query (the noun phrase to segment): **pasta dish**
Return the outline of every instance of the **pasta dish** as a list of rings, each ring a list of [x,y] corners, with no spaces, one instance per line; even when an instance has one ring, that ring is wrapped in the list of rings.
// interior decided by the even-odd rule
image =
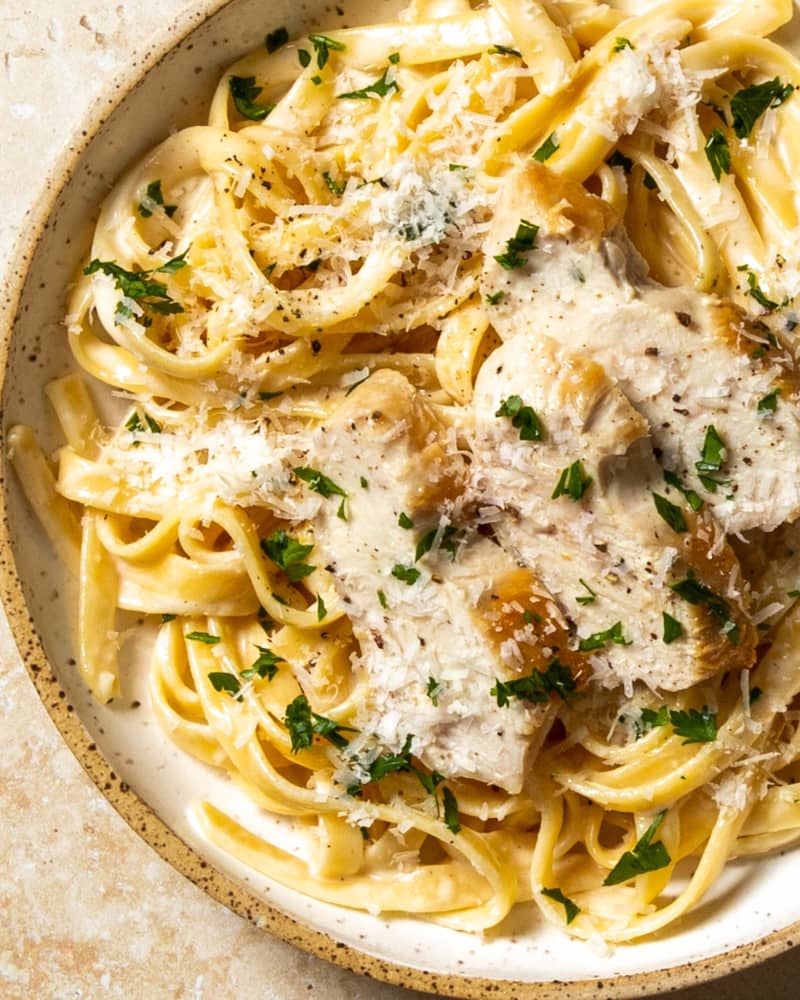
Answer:
[[[533,901],[544,919],[575,937],[628,942],[668,927],[700,901],[729,859],[781,848],[800,833],[800,400],[795,363],[800,285],[800,66],[775,33],[792,18],[790,0],[615,0],[413,0],[394,22],[293,37],[281,26],[221,76],[206,123],[173,133],[121,178],[101,208],[91,248],[69,294],[66,329],[78,369],[46,387],[66,444],[45,456],[29,426],[13,426],[8,443],[22,486],[59,554],[79,580],[75,654],[82,679],[101,703],[120,696],[121,612],[148,618],[125,642],[155,632],[149,668],[150,707],[172,742],[231,780],[256,807],[291,822],[298,848],[289,851],[205,800],[192,804],[192,820],[208,842],[266,876],[324,901],[374,912],[411,914],[463,931],[495,927],[520,902]]]

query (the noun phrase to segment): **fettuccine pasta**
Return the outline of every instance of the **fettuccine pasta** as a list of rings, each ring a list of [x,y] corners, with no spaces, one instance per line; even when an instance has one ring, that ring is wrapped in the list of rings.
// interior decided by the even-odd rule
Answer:
[[[60,556],[81,582],[75,642],[81,678],[101,703],[120,696],[119,612],[134,612],[158,626],[148,678],[152,712],[179,748],[225,773],[258,808],[294,820],[302,848],[293,853],[242,826],[212,801],[196,801],[192,815],[205,839],[270,878],[342,907],[411,914],[463,931],[497,926],[516,904],[533,899],[543,919],[579,938],[628,942],[670,926],[702,898],[729,859],[784,847],[800,833],[800,617],[794,607],[800,576],[792,525],[800,504],[768,496],[746,508],[746,476],[770,449],[750,453],[723,424],[742,381],[754,380],[753,421],[791,446],[796,407],[792,357],[800,268],[797,246],[800,162],[800,64],[770,36],[793,16],[789,0],[622,0],[612,5],[586,0],[414,0],[394,22],[293,38],[280,27],[222,75],[205,123],[174,133],[123,176],[103,205],[85,265],[70,293],[65,325],[79,371],[47,387],[65,442],[52,463],[22,424],[8,434],[16,472]],[[590,304],[619,297],[617,316],[647,295],[684,295],[641,352],[624,323],[607,343],[561,339],[565,326],[601,327]],[[722,396],[709,389],[706,414],[688,401],[710,334],[697,319],[696,309],[718,310],[728,332],[713,342],[739,374]],[[696,331],[694,368],[672,367],[652,392],[630,365],[665,362],[675,338]],[[706,435],[684,464],[652,400],[662,399]],[[642,514],[619,514],[621,465],[637,453],[645,467]],[[111,426],[94,409],[98,391],[125,408]],[[578,522],[590,542],[565,554],[560,541]],[[644,552],[651,580],[644,589],[635,567]],[[596,540],[604,516],[619,534]],[[655,594],[657,629],[644,619]],[[604,453],[599,424],[615,437]]]

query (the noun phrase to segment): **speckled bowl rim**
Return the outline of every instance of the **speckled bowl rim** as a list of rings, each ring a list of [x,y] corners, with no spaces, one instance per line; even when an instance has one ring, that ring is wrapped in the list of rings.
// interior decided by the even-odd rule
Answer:
[[[305,951],[360,974],[400,986],[446,996],[469,998],[495,997],[499,1000],[566,1000],[640,997],[674,990],[737,972],[794,947],[800,932],[800,921],[719,955],[673,967],[606,979],[524,982],[434,973],[371,956],[301,923],[264,902],[212,866],[159,819],[146,803],[114,773],[67,699],[49,662],[24,596],[13,555],[7,511],[5,478],[8,465],[3,431],[0,448],[0,593],[16,645],[29,675],[48,714],[87,775],[129,826],[172,866],[210,896],[273,935]],[[237,0],[200,0],[196,8],[176,17],[150,46],[107,86],[73,134],[66,152],[47,178],[44,191],[24,217],[22,233],[16,241],[3,275],[4,294],[0,307],[0,400],[4,391],[10,343],[31,264],[54,209],[79,160],[113,111],[180,42]]]

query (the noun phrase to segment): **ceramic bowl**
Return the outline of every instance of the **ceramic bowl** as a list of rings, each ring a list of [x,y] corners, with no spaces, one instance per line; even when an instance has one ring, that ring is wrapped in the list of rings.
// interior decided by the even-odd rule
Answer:
[[[607,953],[571,940],[542,924],[531,907],[519,907],[501,927],[482,937],[465,936],[406,918],[384,919],[319,903],[256,875],[205,845],[187,819],[187,804],[196,797],[208,797],[253,824],[261,822],[231,790],[228,782],[178,751],[160,731],[148,711],[142,673],[129,663],[122,697],[106,708],[95,704],[77,677],[72,651],[73,585],[26,504],[3,452],[2,592],[13,633],[39,695],[65,740],[98,787],[129,824],[170,863],[221,902],[280,938],[346,967],[397,984],[451,996],[568,998],[640,996],[723,975],[791,947],[800,931],[800,894],[784,892],[800,876],[800,853],[788,851],[746,863],[732,863],[699,909],[667,934]],[[19,242],[1,311],[4,431],[17,420],[33,425],[47,449],[58,445],[42,391],[47,381],[73,368],[62,323],[66,290],[87,251],[92,224],[103,196],[124,169],[175,127],[201,121],[213,86],[224,67],[260,42],[265,32],[285,23],[293,36],[313,27],[328,28],[389,17],[397,3],[343,3],[343,14],[321,1],[205,0],[195,12],[169,27],[89,114]]]

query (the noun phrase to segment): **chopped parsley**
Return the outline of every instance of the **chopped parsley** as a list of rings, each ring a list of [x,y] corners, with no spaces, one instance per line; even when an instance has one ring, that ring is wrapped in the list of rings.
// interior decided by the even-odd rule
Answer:
[[[369,485],[368,481],[364,475],[360,476],[360,485],[362,489],[368,489]]]
[[[557,484],[550,499],[556,499],[562,496],[568,496],[575,502],[579,501],[593,482],[592,478],[585,473],[580,460],[573,463],[562,471]]]
[[[174,274],[186,265],[187,249],[184,253],[168,261],[159,267],[148,271],[129,271],[112,261],[101,261],[95,257],[84,269],[83,274],[88,275],[101,272],[113,278],[117,287],[126,298],[136,301],[145,312],[151,312],[161,315],[171,315],[185,312],[183,306],[170,296],[164,283],[157,280],[152,280],[152,275],[159,273]],[[131,318],[134,314],[132,308],[123,301],[118,303],[115,313],[115,323]],[[151,322],[150,316],[143,315],[138,320],[145,326],[149,326]]]
[[[631,641],[625,639],[622,630],[622,626],[621,622],[617,622],[608,629],[590,635],[584,638],[579,640],[579,650],[584,651],[590,651],[601,648],[608,642],[619,645],[630,645]]]
[[[450,789],[445,787],[443,790],[444,820],[446,825],[451,832],[455,834],[459,833],[461,829],[458,806],[456,799]]]
[[[388,81],[387,77],[391,67],[387,67],[383,74],[378,80],[362,89],[337,95],[337,99],[369,99],[373,96],[380,99],[389,95],[394,92],[399,92],[399,87],[394,79]]]
[[[277,566],[285,572],[291,582],[296,582],[311,574],[317,568],[302,561],[313,550],[313,544],[305,544],[301,543],[281,529],[261,541],[261,547],[266,556]]]
[[[696,579],[691,569],[686,578],[671,585],[670,589],[690,604],[697,606],[706,606],[714,617],[721,623],[723,631],[729,643],[733,646],[737,646],[740,638],[740,629],[731,618],[728,606],[722,598]]]
[[[778,398],[780,394],[780,389],[776,388],[760,399],[757,405],[757,409],[759,413],[773,413],[777,410],[778,402]]]
[[[683,626],[679,621],[666,612],[662,612],[663,628],[663,643],[670,644],[682,636],[683,632]]]
[[[514,48],[499,44],[494,44],[487,50],[489,54],[499,54],[508,56],[521,57],[521,52]]]
[[[186,634],[185,638],[188,640],[200,642],[209,645],[217,645],[221,640],[219,636],[213,635],[203,631],[193,631]]]
[[[395,65],[399,63],[400,59],[400,52],[392,52],[388,57],[389,63]]]
[[[746,263],[738,266],[737,270],[746,273],[748,286],[748,294],[760,305],[766,310],[771,312],[781,308],[781,304],[769,298],[763,291],[760,286],[757,275]]]
[[[383,590],[379,589],[377,592],[378,600],[382,608],[387,609],[388,607],[388,601],[386,596]]]
[[[407,772],[412,770],[411,757],[411,745],[414,738],[412,734],[407,734],[404,744],[399,754],[387,752],[376,758],[369,767],[370,780],[379,781],[388,774],[399,772]]]
[[[634,46],[629,39],[623,36],[618,36],[612,48],[612,53],[617,53],[622,51],[627,48],[633,50]]]
[[[676,489],[682,494],[693,511],[697,512],[703,507],[704,502],[700,496],[694,491],[684,486],[676,474],[665,469],[664,474],[664,479],[666,483]]]
[[[720,128],[715,128],[709,136],[704,146],[704,150],[710,165],[716,181],[720,182],[722,173],[729,174],[731,170],[731,161],[730,150],[726,136]]]
[[[726,444],[712,424],[707,427],[701,453],[701,460],[695,463],[695,467],[698,473],[698,477],[705,488],[714,494],[719,486],[724,484],[708,474],[720,471],[725,458]]]
[[[679,507],[657,493],[653,492],[652,495],[656,510],[663,520],[677,533],[685,533],[688,529],[687,524],[683,513]]]
[[[256,677],[265,678],[271,681],[278,672],[277,663],[286,662],[284,658],[276,654],[268,648],[257,645],[256,647],[259,653],[258,657],[251,665],[251,666],[240,672],[240,676],[246,680],[250,680]]]
[[[270,55],[285,45],[289,39],[287,28],[282,26],[269,33],[265,37],[265,48]]]
[[[124,425],[132,434],[144,432],[145,428],[141,421],[138,411],[134,411]],[[162,432],[162,428],[155,419],[145,412],[145,420],[148,430],[152,433],[157,434]],[[135,441],[134,446],[140,445],[141,441]]]
[[[166,205],[161,186],[161,180],[158,179],[149,183],[147,187],[145,197],[146,201],[161,208],[169,218],[172,218],[177,210],[178,205]],[[147,206],[149,205],[142,201],[138,206],[139,215],[144,218],[150,218],[153,213],[152,208]]]
[[[328,188],[333,195],[340,196],[344,193],[346,187],[346,183],[337,182],[328,171],[324,171],[322,175]]]
[[[439,548],[445,550],[450,555],[451,559],[455,559],[456,552],[455,545],[458,540],[459,529],[452,525],[445,527],[441,537]],[[422,536],[417,545],[415,552],[415,562],[431,550],[436,536],[439,532],[439,528],[432,528]]]
[[[273,109],[275,105],[263,105],[255,103],[256,99],[263,91],[263,87],[256,85],[254,76],[247,77],[231,76],[229,80],[230,93],[236,110],[243,118],[254,121],[263,121]]]
[[[666,706],[661,706],[657,711],[649,708],[643,708],[639,720],[635,722],[637,738],[641,737],[654,728],[662,727],[669,724],[669,711]]]
[[[566,923],[570,924],[581,911],[579,907],[560,890],[557,886],[553,888],[542,888],[541,893],[545,896],[564,906]]]
[[[322,622],[326,618],[327,614],[327,610],[324,602],[322,596],[318,594],[316,604],[317,618],[318,622]]]
[[[208,679],[214,689],[219,692],[225,692],[232,696],[238,695],[240,691],[241,687],[240,681],[232,674],[225,672],[209,672]]]
[[[398,518],[398,525],[403,528],[407,530],[414,528],[414,522],[408,516],[405,512],[401,512]]]
[[[551,693],[557,693],[565,703],[570,693],[575,690],[576,684],[571,671],[562,665],[556,656],[544,671],[533,670],[530,675],[506,682],[497,680],[490,692],[496,699],[498,707],[506,707],[512,698],[517,698],[535,703],[543,703],[549,700]]]
[[[410,586],[414,584],[419,578],[422,573],[414,567],[405,566],[397,563],[392,569],[391,573],[394,577]]]
[[[597,595],[581,577],[579,581],[588,593],[585,595],[580,595],[575,598],[576,602],[583,606],[586,606],[594,603],[596,599]]]
[[[163,613],[161,616],[162,623],[168,623],[176,619],[177,615],[169,613]]]
[[[534,247],[539,227],[523,219],[519,224],[515,236],[506,241],[506,252],[495,256],[495,260],[505,269],[510,270],[524,266],[527,259],[524,255]]]
[[[330,719],[312,712],[306,696],[301,693],[287,707],[283,721],[290,735],[292,752],[295,753],[312,745],[314,735],[320,736],[339,749],[346,747],[349,741],[341,734],[345,732],[358,732],[351,727],[341,725]]]
[[[298,478],[307,483],[311,490],[326,498],[336,495],[343,498],[336,515],[343,520],[347,520],[347,500],[349,496],[345,490],[328,477],[317,470],[309,467],[296,467],[292,470]]]
[[[520,440],[531,441],[542,441],[542,426],[539,418],[531,407],[523,404],[521,397],[517,395],[512,395],[503,401],[495,414],[496,418],[503,416],[511,418],[512,427],[519,429]]]
[[[683,745],[706,742],[713,742],[717,735],[717,714],[709,711],[705,705],[700,712],[692,708],[687,711],[677,710],[670,710],[669,714],[671,723],[676,735],[684,737]]]
[[[307,68],[310,64],[311,60],[311,54],[305,49],[298,49],[298,60],[303,68]]]
[[[438,699],[443,690],[443,685],[433,677],[429,676],[426,689],[426,693],[434,706],[438,708]]]
[[[632,850],[625,852],[603,882],[603,886],[613,886],[624,882],[638,875],[658,870],[667,866],[671,863],[671,858],[663,842],[651,843],[653,837],[662,823],[666,814],[666,809],[658,814]]]
[[[788,99],[794,89],[792,84],[785,84],[776,76],[773,80],[749,86],[738,91],[731,100],[730,105],[734,132],[739,139],[747,139],[759,117],[770,107],[778,107]]]
[[[492,305],[496,305],[500,303],[504,298],[506,293],[502,289],[493,293],[488,293],[485,297],[487,304]]]
[[[309,38],[315,50],[317,57],[317,64],[319,69],[323,69],[328,61],[330,51],[345,51],[346,45],[342,42],[324,35],[314,34],[310,34]]]
[[[543,163],[549,159],[559,148],[559,144],[555,132],[552,132],[542,145],[533,153],[533,158],[537,161]]]
[[[448,168],[450,172],[463,171],[467,170],[468,166],[464,164],[454,163],[449,163]]]

